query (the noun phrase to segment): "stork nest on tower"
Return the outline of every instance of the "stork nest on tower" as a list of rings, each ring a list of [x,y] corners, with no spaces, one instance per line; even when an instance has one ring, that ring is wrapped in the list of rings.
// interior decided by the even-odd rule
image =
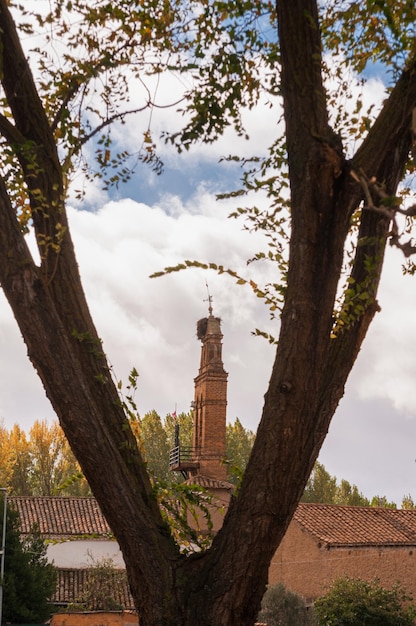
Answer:
[[[207,329],[208,322],[208,318],[204,318],[200,319],[197,323],[197,337],[200,341],[201,340],[205,337]]]

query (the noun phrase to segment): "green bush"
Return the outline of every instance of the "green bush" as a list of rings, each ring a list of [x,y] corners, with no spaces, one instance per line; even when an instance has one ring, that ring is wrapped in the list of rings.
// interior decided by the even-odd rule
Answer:
[[[49,602],[56,588],[56,573],[54,567],[48,563],[46,556],[46,545],[39,532],[38,528],[34,527],[28,537],[22,540],[19,530],[19,517],[17,511],[7,508],[6,531],[5,570],[3,593],[3,608],[2,615],[4,623],[10,622],[20,624],[39,623],[50,617],[51,609]],[[0,537],[2,532],[3,514],[3,504],[0,502]]]
[[[309,614],[304,601],[301,597],[285,588],[283,584],[280,583],[273,586],[269,586],[263,598],[260,612],[257,618],[258,622],[263,622],[270,626],[310,626]]]
[[[314,607],[314,616],[317,626],[411,626],[415,624],[415,607],[409,604],[411,599],[399,584],[389,589],[383,588],[377,580],[370,582],[359,579],[342,578],[338,580],[332,585],[327,594],[316,600]]]

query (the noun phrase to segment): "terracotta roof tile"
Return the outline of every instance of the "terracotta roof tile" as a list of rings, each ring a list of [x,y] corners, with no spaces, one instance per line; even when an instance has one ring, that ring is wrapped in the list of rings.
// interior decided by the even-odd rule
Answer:
[[[89,577],[94,575],[92,571],[88,569],[57,569],[57,586],[56,591],[52,600],[53,604],[62,606],[64,605],[81,603],[83,591],[87,584]],[[113,598],[116,603],[126,610],[134,610],[134,603],[129,588],[127,577],[125,571],[118,570],[114,573]]]
[[[34,523],[38,524],[41,534],[50,538],[87,535],[99,538],[107,537],[112,534],[95,498],[91,497],[64,497],[60,496],[52,497],[37,497],[9,496],[8,501],[10,506],[17,510],[20,516],[21,530],[23,534],[29,533]]]
[[[236,488],[233,484],[226,481],[222,481],[205,476],[201,475],[197,475],[187,479],[185,482],[189,485],[197,485],[206,489],[222,489],[233,490]]]
[[[300,503],[293,518],[317,540],[329,547],[344,546],[393,546],[397,545],[408,546],[416,546],[416,510],[400,510],[384,508],[344,506]]]

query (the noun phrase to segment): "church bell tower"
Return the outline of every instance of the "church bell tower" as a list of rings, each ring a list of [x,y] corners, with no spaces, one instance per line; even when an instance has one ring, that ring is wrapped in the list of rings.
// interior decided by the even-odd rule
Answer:
[[[192,449],[183,448],[180,444],[179,429],[178,425],[175,434],[175,446],[170,453],[170,470],[181,472],[185,478],[192,479],[197,477],[222,482],[227,480],[227,469],[224,462],[226,455],[226,419],[227,397],[227,381],[228,375],[224,368],[222,360],[222,345],[221,320],[213,315],[212,299],[209,295],[209,316],[198,321],[197,326],[197,338],[202,342],[199,373],[194,380],[194,399],[192,403],[194,414],[193,443]]]
[[[227,381],[228,375],[225,371],[222,360],[222,345],[221,320],[213,315],[210,297],[209,302],[209,317],[201,319],[197,324],[197,337],[202,342],[200,366],[198,375],[194,380],[195,386],[193,407],[194,411],[194,421],[193,444],[195,459],[199,465],[198,472],[201,476],[223,481],[227,479],[227,470],[224,461],[225,457],[227,390]],[[190,473],[195,476],[195,471]]]

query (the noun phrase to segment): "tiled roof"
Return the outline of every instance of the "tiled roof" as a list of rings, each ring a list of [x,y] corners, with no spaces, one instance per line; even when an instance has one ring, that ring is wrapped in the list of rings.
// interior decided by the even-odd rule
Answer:
[[[222,481],[205,476],[201,475],[197,475],[190,478],[185,481],[187,485],[197,485],[206,489],[222,489],[233,490],[236,488],[233,484],[226,481]]]
[[[416,510],[400,510],[384,508],[346,506],[300,503],[293,518],[319,542],[329,547],[356,546],[416,546]]]
[[[49,538],[86,535],[99,538],[108,537],[112,533],[94,497],[64,497],[60,496],[52,497],[37,497],[9,496],[8,501],[9,505],[18,511],[20,517],[21,529],[22,534],[29,533],[34,523],[38,524],[41,534]]]
[[[94,572],[89,568],[84,569],[57,569],[57,584],[56,591],[52,600],[52,604],[63,606],[70,604],[77,604],[81,603],[84,590],[87,586],[89,578],[94,577]],[[134,610],[134,603],[129,588],[126,572],[123,570],[118,570],[111,573],[114,578],[111,585],[112,593],[112,598],[116,604],[126,610]]]
[[[342,506],[333,505],[300,503],[293,518],[319,542],[329,546],[391,546],[395,545],[416,546],[416,510],[399,510],[383,508]],[[111,531],[94,497],[30,497],[10,496],[8,500],[10,506],[18,510],[20,517],[22,534],[28,533],[34,523],[38,524],[41,532],[44,536],[52,538],[63,537],[81,537],[85,535],[100,538],[111,536]],[[229,482],[215,480],[202,476],[197,476],[186,482],[200,485],[209,490],[214,488],[233,489]]]

